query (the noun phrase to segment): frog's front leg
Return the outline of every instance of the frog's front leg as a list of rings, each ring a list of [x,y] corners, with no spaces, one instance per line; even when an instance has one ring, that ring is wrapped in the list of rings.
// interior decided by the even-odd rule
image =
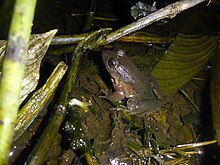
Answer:
[[[158,111],[162,106],[163,105],[161,101],[156,99],[148,99],[140,100],[140,101],[136,98],[129,98],[127,102],[127,108],[130,114],[135,115],[146,113],[146,114],[149,113],[149,115],[154,112]]]
[[[126,96],[127,95],[127,91],[125,89],[125,85],[120,83],[120,82],[117,81],[112,79],[113,84],[114,88],[114,92],[108,94],[108,95],[105,97],[111,101],[119,101],[123,100]]]
[[[120,101],[124,99],[124,95],[122,90],[121,92],[119,91],[115,91],[111,93],[110,93],[106,96],[104,97],[111,101]]]

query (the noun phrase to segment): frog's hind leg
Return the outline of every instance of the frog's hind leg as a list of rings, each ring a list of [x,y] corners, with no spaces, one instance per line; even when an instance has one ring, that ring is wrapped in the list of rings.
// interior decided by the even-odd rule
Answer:
[[[153,113],[159,110],[162,106],[163,105],[161,101],[160,100],[150,99],[143,100],[139,101],[139,102],[134,99],[129,99],[127,102],[127,107],[129,111],[130,114],[133,115],[140,115],[144,114],[148,116]]]

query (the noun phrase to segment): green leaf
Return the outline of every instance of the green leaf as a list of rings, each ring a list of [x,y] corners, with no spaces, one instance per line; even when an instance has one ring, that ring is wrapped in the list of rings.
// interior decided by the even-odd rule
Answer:
[[[154,68],[152,74],[157,80],[160,87],[163,93],[170,94],[175,92],[184,85],[191,80],[195,74],[199,71],[201,67],[207,63],[210,58],[214,53],[217,46],[217,40],[216,36],[211,36],[199,34],[195,35],[188,35],[179,33],[173,43],[169,47],[160,60]]]

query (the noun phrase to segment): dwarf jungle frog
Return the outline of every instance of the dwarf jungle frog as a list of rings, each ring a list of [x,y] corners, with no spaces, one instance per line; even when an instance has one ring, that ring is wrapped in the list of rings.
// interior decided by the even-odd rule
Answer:
[[[156,82],[153,77],[148,74],[143,74],[132,62],[126,55],[124,50],[121,49],[116,52],[107,50],[103,51],[102,56],[103,61],[108,71],[112,78],[112,82],[114,87],[114,92],[107,95],[106,98],[112,101],[120,101],[126,98],[127,99],[126,104],[126,108],[123,109],[127,110],[131,114],[138,115],[144,113],[149,114],[156,111],[160,109],[162,105],[160,98],[161,97],[159,88]],[[121,110],[123,108],[113,108],[117,110]]]

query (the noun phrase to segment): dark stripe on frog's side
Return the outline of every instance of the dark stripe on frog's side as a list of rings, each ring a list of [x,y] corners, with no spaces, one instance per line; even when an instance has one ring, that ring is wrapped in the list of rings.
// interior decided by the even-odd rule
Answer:
[[[158,99],[163,99],[163,95],[156,80],[152,75],[149,74],[146,76],[151,85],[153,92]]]

